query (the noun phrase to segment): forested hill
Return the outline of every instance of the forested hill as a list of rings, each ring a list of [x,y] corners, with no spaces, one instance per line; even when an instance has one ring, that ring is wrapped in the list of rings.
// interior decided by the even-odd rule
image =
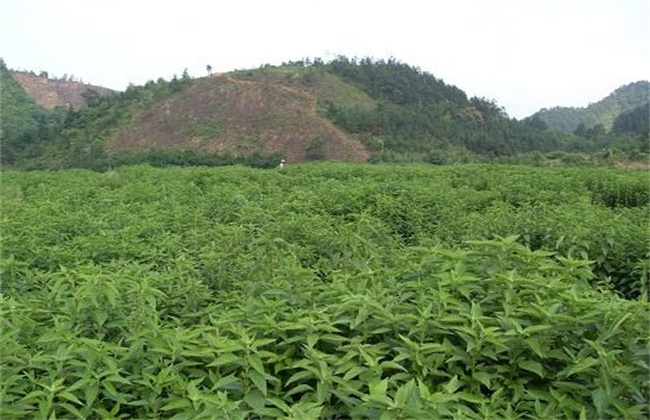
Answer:
[[[216,165],[240,163],[262,166],[273,166],[283,157],[291,162],[323,160],[390,162],[423,161],[434,163],[500,158],[533,152],[597,152],[614,147],[630,154],[646,153],[647,146],[637,127],[629,131],[630,123],[619,125],[623,129],[594,136],[580,136],[552,131],[539,118],[521,122],[508,117],[503,108],[490,99],[467,96],[463,90],[417,68],[396,60],[354,59],[339,57],[328,62],[318,59],[289,62],[278,66],[263,65],[259,68],[193,78],[186,72],[167,81],[161,78],[113,95],[92,95],[84,108],[48,110],[38,105],[5,67],[1,68],[3,104],[10,104],[11,118],[2,118],[2,163],[17,168],[49,168],[86,167],[101,170],[114,165],[147,162],[157,165]]]
[[[577,130],[579,134],[585,130],[601,125],[604,130],[611,130],[617,117],[622,114],[647,105],[650,100],[650,81],[638,81],[620,87],[601,100],[584,107],[556,107],[549,109],[543,109],[532,115],[529,119],[540,118],[550,129],[573,134]]]

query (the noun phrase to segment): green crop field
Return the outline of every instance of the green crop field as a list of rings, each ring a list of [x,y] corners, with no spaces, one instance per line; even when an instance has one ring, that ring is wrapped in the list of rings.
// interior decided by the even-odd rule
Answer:
[[[492,165],[430,166],[380,166],[325,163],[288,166],[282,171],[241,167],[156,169],[146,166],[121,167],[103,174],[78,169],[55,172],[6,172],[1,173],[0,419],[104,418],[241,419],[271,418],[470,419],[638,419],[650,416],[648,276],[650,201],[648,172],[603,168],[542,168]]]

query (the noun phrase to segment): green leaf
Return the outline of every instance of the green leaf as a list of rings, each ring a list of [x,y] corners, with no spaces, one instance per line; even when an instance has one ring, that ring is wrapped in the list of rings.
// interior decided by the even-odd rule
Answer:
[[[84,405],[76,396],[69,392],[66,391],[58,393],[58,396],[62,397],[79,405]]]
[[[239,378],[233,374],[229,375],[221,378],[214,384],[213,389],[233,389],[237,387],[234,385],[239,385],[241,382]]]
[[[264,376],[265,372],[265,371],[262,360],[261,359],[258,355],[253,353],[248,355],[247,360],[249,364],[254,370]]]
[[[265,375],[256,371],[250,371],[249,375],[252,381],[258,390],[265,396],[267,395],[267,385]]]
[[[461,385],[458,379],[458,375],[454,375],[447,384],[445,384],[444,388],[447,393],[452,394],[456,392]]]
[[[408,406],[412,406],[414,401],[417,397],[416,388],[414,379],[412,379],[405,384],[399,387],[395,393],[394,398],[394,402],[397,407],[404,408]]]
[[[242,361],[241,357],[235,354],[231,353],[226,353],[221,355],[208,364],[209,367],[216,367],[233,364],[236,365],[241,365]]]
[[[88,407],[92,406],[97,397],[97,396],[99,392],[99,387],[95,382],[94,384],[90,384],[85,388],[84,393],[84,397],[86,405],[86,407]]]
[[[463,391],[455,394],[454,395],[465,401],[470,402],[476,404],[481,404],[487,401],[487,400],[483,397]]]
[[[539,342],[536,338],[531,337],[529,338],[524,339],[524,343],[538,356],[543,359],[547,357],[545,352],[543,351],[541,346]]]
[[[426,384],[419,379],[418,380],[418,388],[421,398],[426,400],[430,398],[431,394],[431,393]]]
[[[261,392],[257,390],[252,391],[247,393],[244,400],[251,408],[257,412],[261,412],[265,406],[265,397]]]
[[[315,334],[311,334],[307,335],[306,339],[308,347],[312,347],[313,348],[317,343],[319,339],[319,336]]]
[[[607,392],[603,388],[598,388],[592,392],[592,400],[600,418],[605,415],[605,411],[609,404],[609,397]]]
[[[189,399],[194,402],[201,400],[201,392],[198,390],[197,386],[202,380],[200,379],[198,380],[194,380],[189,382],[186,387],[186,390],[188,394]]]
[[[553,326],[551,325],[533,325],[523,329],[523,333],[527,335],[528,335],[540,332],[547,331],[553,328]]]
[[[59,405],[64,408],[70,413],[72,414],[76,417],[83,420],[88,416],[84,416],[78,409],[71,405],[67,403],[60,403]]]
[[[368,368],[364,366],[355,366],[353,367],[347,371],[343,377],[344,380],[349,380],[359,375],[364,372],[368,371]]]
[[[529,360],[523,360],[518,363],[519,367],[525,370],[532,372],[536,374],[541,378],[543,378],[544,374],[542,365],[538,362]]]
[[[256,349],[260,347],[262,347],[275,342],[277,340],[273,338],[258,338],[260,339],[255,339],[253,343],[253,347]]]
[[[298,372],[294,374],[287,380],[286,385],[288,385],[294,382],[304,380],[302,379],[310,378],[315,376],[312,372],[304,370]]]
[[[391,361],[385,361],[380,363],[380,366],[384,369],[394,369],[399,370],[403,372],[409,372],[406,368],[399,364],[395,362]]]
[[[372,368],[377,366],[377,362],[374,357],[373,357],[365,351],[361,345],[358,345],[357,348],[360,354],[368,366]]]
[[[303,420],[316,420],[320,419],[323,408],[322,406],[315,402],[304,401],[300,401],[290,407],[291,417],[288,419]]]
[[[587,415],[587,413],[585,407],[583,406],[580,413],[579,420],[588,420]]]
[[[591,357],[587,357],[567,368],[558,373],[558,376],[563,377],[568,377],[575,374],[585,371],[595,365],[598,364],[598,360]]]
[[[473,377],[475,378],[489,389],[491,389],[491,375],[485,372],[474,372]]]
[[[387,378],[379,381],[375,380],[369,383],[369,390],[370,396],[374,398],[381,397],[385,397],[387,389],[388,383]]]
[[[289,390],[285,395],[288,397],[295,394],[300,393],[314,392],[313,391],[313,387],[309,385],[305,384],[300,384]]]
[[[272,404],[281,410],[286,414],[287,413],[291,410],[287,404],[285,402],[278,398],[274,397],[267,397],[266,401]]]
[[[184,398],[180,399],[177,399],[173,401],[168,403],[161,408],[162,411],[169,411],[183,409],[191,408],[192,407],[192,403],[188,400]]]

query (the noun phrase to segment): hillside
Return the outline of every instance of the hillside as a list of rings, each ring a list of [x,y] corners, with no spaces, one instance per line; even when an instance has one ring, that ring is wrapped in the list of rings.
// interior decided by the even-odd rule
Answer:
[[[49,78],[45,72],[38,75],[32,72],[18,71],[12,71],[11,75],[37,104],[47,109],[53,109],[60,106],[63,107],[77,109],[87,104],[88,98],[113,94],[115,91],[102,87],[71,80]]]
[[[204,153],[222,153],[227,152],[241,154],[280,152],[292,161],[323,159],[362,161],[368,157],[368,153],[360,142],[355,140],[318,113],[316,97],[311,93],[271,80],[256,82],[236,78],[230,75],[215,75],[194,82],[183,93],[156,103],[135,113],[131,122],[123,127],[106,145],[107,152],[146,150],[152,146],[151,139],[155,139],[155,147],[195,150]]]
[[[257,155],[267,164],[267,155],[283,156],[293,162],[317,160],[380,161],[445,161],[451,155],[481,155],[495,157],[536,150],[547,151],[571,147],[572,138],[540,130],[510,119],[496,103],[483,98],[468,98],[462,90],[416,68],[394,60],[350,59],[340,57],[330,62],[293,62],[195,79],[186,75],[168,82],[160,80],[135,87],[114,98],[104,98],[97,104],[80,110],[66,130],[66,136],[78,138],[75,165],[88,161],[97,162],[100,150],[113,163],[145,161],[171,161],[175,164],[211,164],[216,161],[224,163]]]
[[[296,162],[324,160],[387,162],[425,162],[436,163],[496,159],[535,152],[599,152],[614,147],[631,156],[647,153],[643,127],[638,121],[639,111],[627,116],[609,133],[574,135],[551,130],[538,117],[521,122],[510,118],[494,100],[477,97],[468,98],[463,90],[417,68],[395,60],[353,59],[339,57],[327,63],[315,59],[194,78],[185,73],[168,81],[161,78],[141,86],[131,86],[123,92],[102,96],[92,89],[80,97],[91,100],[79,108],[47,110],[43,98],[67,101],[70,97],[56,94],[53,83],[33,79],[27,89],[20,82],[22,76],[3,70],[3,81],[11,89],[3,89],[3,103],[14,104],[11,118],[3,120],[3,163],[25,168],[85,167],[100,170],[117,165],[144,162],[160,165],[218,165],[238,163],[264,167],[275,166],[281,157]]]
[[[587,129],[594,127],[600,124],[608,131],[612,128],[615,120],[621,114],[648,103],[650,99],[650,81],[638,81],[620,87],[601,100],[585,107],[556,107],[549,109],[542,109],[527,119],[533,119],[537,117],[546,123],[549,129],[560,131],[566,133],[573,133],[581,125]]]

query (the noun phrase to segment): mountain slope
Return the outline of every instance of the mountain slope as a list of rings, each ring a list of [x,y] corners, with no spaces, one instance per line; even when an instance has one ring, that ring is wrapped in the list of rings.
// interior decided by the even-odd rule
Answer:
[[[86,104],[89,98],[108,95],[115,93],[112,89],[82,83],[75,81],[63,79],[54,79],[48,78],[46,74],[38,75],[30,72],[16,71],[12,71],[11,75],[15,81],[19,83],[31,98],[39,105],[47,109],[53,109],[59,106],[76,109]]]
[[[1,107],[0,130],[0,143],[1,149],[0,158],[1,164],[11,164],[43,154],[41,145],[57,137],[64,118],[64,113],[59,110],[57,112],[48,110],[36,103],[20,84],[13,77],[2,60],[0,58],[0,101]]]
[[[586,107],[556,107],[549,109],[542,109],[526,119],[531,120],[537,117],[546,123],[549,129],[572,134],[581,123],[587,129],[600,124],[607,130],[611,129],[616,118],[621,114],[643,105],[650,100],[650,81],[638,81],[620,87],[601,100]]]
[[[194,79],[186,73],[169,81],[159,79],[112,95],[92,97],[89,104],[61,115],[48,136],[31,135],[39,153],[18,154],[14,160],[33,168],[85,167],[100,169],[114,165],[147,162],[155,164],[210,165],[241,163],[268,167],[284,156],[291,162],[323,160],[406,162],[421,161],[436,163],[517,155],[523,153],[560,151],[599,152],[614,146],[625,153],[647,153],[645,145],[636,135],[624,134],[627,126],[636,126],[636,114],[631,115],[631,121],[622,121],[617,132],[594,131],[593,135],[581,136],[552,131],[539,117],[521,122],[511,118],[492,100],[476,97],[469,98],[462,90],[416,68],[395,60],[351,59],[340,57],[327,63],[299,61]],[[17,97],[29,97],[19,83],[9,76]]]
[[[261,83],[236,78],[230,75],[216,75],[211,77],[197,80],[183,94],[166,99],[136,113],[130,123],[124,126],[114,138],[107,142],[106,151],[111,152],[130,150],[145,150],[152,146],[152,138],[156,147],[194,150],[205,153],[222,153],[226,152],[240,154],[281,152],[292,161],[310,160],[315,158],[357,161],[366,160],[368,153],[360,142],[352,138],[319,114],[317,108],[317,100],[311,93],[269,80]]]

